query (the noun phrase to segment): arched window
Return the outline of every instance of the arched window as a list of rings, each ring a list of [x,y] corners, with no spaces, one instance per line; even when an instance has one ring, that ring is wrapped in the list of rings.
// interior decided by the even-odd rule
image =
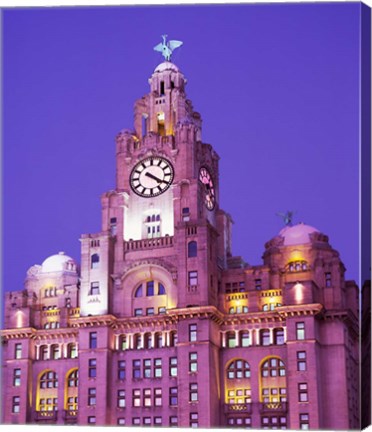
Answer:
[[[51,347],[51,359],[59,359],[60,357],[60,350],[59,345],[55,344],[54,343]]]
[[[158,295],[164,295],[166,294],[164,286],[160,283],[158,283]]]
[[[139,334],[135,334],[134,337],[134,345],[135,349],[140,349],[142,348],[141,335]]]
[[[270,345],[270,333],[269,329],[261,329],[259,333],[260,337],[260,345],[266,346]]]
[[[158,332],[160,333],[155,333],[155,347],[158,348],[162,348],[163,346],[163,337],[162,333]]]
[[[250,337],[250,333],[247,331],[241,331],[239,335],[240,335],[240,346],[243,347],[247,347],[251,345]]]
[[[274,344],[279,345],[281,345],[285,343],[284,334],[284,329],[282,328],[277,328],[275,329],[274,330]]]
[[[121,334],[120,339],[119,349],[124,350],[129,349],[129,341],[127,335],[122,335]]]
[[[170,334],[170,346],[175,347],[178,342],[178,336],[176,331],[171,331]]]
[[[71,411],[76,411],[78,408],[78,375],[79,377],[78,369],[75,369],[67,373],[66,379],[67,385],[65,388],[65,405],[64,409]]]
[[[233,348],[236,347],[236,337],[235,332],[228,332],[227,335],[227,345],[229,348]]]
[[[197,255],[197,242],[195,241],[190,241],[188,244],[188,257],[196,257]]]
[[[99,254],[96,253],[91,256],[91,268],[94,269],[98,268],[99,267],[99,263],[100,259]]]
[[[38,386],[42,389],[49,388],[57,388],[58,386],[58,382],[57,373],[53,371],[48,371],[44,373],[43,373],[40,378],[40,386]]]
[[[67,352],[68,358],[77,358],[78,356],[77,347],[75,343],[69,343],[67,347]]]
[[[141,297],[142,297],[143,293],[142,287],[142,283],[136,290],[135,292],[135,296],[136,298]]]
[[[227,378],[230,379],[250,378],[250,367],[247,361],[241,359],[237,359],[239,360],[232,361],[228,367],[227,370]]]
[[[261,366],[260,389],[260,401],[266,404],[275,403],[283,403],[287,401],[286,378],[286,371],[285,366],[282,360],[276,357],[271,357],[264,361]]]
[[[151,333],[145,333],[144,336],[144,348],[147,349],[151,349],[152,347],[152,337]]]
[[[40,359],[43,360],[48,360],[48,347],[47,345],[43,345],[41,346],[40,347]]]

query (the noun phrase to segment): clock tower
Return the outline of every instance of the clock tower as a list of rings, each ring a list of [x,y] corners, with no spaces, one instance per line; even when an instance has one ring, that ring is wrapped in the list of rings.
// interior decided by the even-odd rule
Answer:
[[[141,313],[135,295],[136,287],[154,280],[154,273],[160,279],[154,282],[160,284],[165,288],[163,303],[166,309],[180,307],[210,305],[217,305],[217,295],[221,270],[230,252],[230,219],[219,207],[218,156],[211,146],[202,142],[202,118],[185,94],[186,79],[177,66],[168,60],[157,66],[149,81],[151,91],[136,102],[134,108],[134,130],[124,129],[116,136],[116,189],[102,195],[102,233],[82,237],[83,246],[81,299],[82,315],[113,313],[124,316]],[[91,260],[94,253],[102,263],[96,272]]]

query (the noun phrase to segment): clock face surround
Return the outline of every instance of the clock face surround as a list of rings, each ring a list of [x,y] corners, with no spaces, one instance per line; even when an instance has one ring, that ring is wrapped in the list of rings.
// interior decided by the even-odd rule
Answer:
[[[209,211],[213,210],[216,204],[216,201],[214,183],[212,177],[207,167],[202,166],[200,169],[199,174],[199,180],[204,186],[205,203],[206,207]]]
[[[158,156],[150,156],[138,162],[131,171],[130,178],[130,185],[134,193],[142,197],[148,198],[158,196],[167,190],[173,182],[174,176],[174,169],[171,163],[165,158]]]

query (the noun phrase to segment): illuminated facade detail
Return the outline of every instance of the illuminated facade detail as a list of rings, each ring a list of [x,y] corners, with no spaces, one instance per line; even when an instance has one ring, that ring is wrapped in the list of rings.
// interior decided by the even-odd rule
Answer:
[[[100,232],[81,235],[81,267],[63,251],[28,269],[24,290],[6,292],[3,337],[3,384],[8,396],[2,399],[3,423],[203,427],[234,427],[274,429],[355,429],[359,428],[358,369],[358,289],[354,282],[345,280],[345,269],[338,253],[329,244],[328,237],[309,225],[299,224],[285,227],[265,245],[262,264],[250,265],[232,254],[232,218],[220,208],[219,158],[211,145],[201,142],[201,115],[195,111],[185,92],[186,80],[176,65],[167,61],[157,67],[149,80],[150,92],[134,104],[134,130],[123,130],[116,136],[116,183],[114,189],[102,195],[102,224]]]

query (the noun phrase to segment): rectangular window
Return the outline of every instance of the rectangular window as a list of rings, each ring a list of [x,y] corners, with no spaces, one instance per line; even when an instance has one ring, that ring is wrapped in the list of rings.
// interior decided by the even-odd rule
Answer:
[[[140,420],[142,420],[138,417],[134,417],[133,419],[132,417],[132,425],[136,426],[140,425]]]
[[[193,372],[193,373],[197,372],[198,368],[197,357],[197,353],[195,352],[191,352],[193,353],[189,353],[189,372]]]
[[[190,413],[190,427],[198,427],[198,413]]]
[[[97,332],[90,332],[89,335],[89,348],[92,349],[98,348],[97,347]]]
[[[266,330],[260,330],[260,344],[264,346],[266,346],[270,345],[270,330],[266,329],[268,330],[264,329]]]
[[[97,282],[91,282],[91,285],[89,295],[96,295],[100,294],[100,289],[99,282],[95,281]]]
[[[191,383],[189,386],[189,401],[192,402],[197,402],[198,400],[198,384],[196,383]]]
[[[154,309],[152,306],[151,308],[147,308],[146,310],[146,314],[147,316],[151,316],[154,315],[155,311],[154,313]]]
[[[137,308],[134,310],[134,314],[137,318],[137,316],[141,316],[143,315],[143,311],[142,308]]]
[[[176,387],[173,387],[169,388],[169,405],[172,406],[177,406],[178,404],[178,388]]]
[[[170,416],[169,419],[169,426],[172,427],[177,427],[178,425],[178,417],[176,416]]]
[[[119,360],[118,363],[118,379],[120,380],[124,380],[126,377],[126,364],[125,360]]]
[[[159,416],[155,417],[154,418],[154,425],[157,426],[162,426],[162,417],[157,417]]]
[[[20,343],[16,343],[15,345],[15,349],[14,358],[16,359],[20,359],[22,356],[22,344]]]
[[[197,339],[197,324],[190,324],[189,327],[189,341],[192,342],[196,341]]]
[[[157,378],[161,378],[162,376],[162,359],[154,359],[154,377]]]
[[[155,406],[160,407],[158,406],[162,406],[162,389],[160,388],[155,388],[154,391],[154,398]]]
[[[133,394],[133,407],[140,407],[141,405],[141,390],[139,389],[133,389],[132,396]]]
[[[148,283],[147,281],[146,288],[146,296],[154,296],[154,281],[149,281]]]
[[[118,418],[117,421],[117,425],[125,425],[126,423],[125,418]]]
[[[92,406],[96,405],[96,388],[88,388],[88,406]]]
[[[299,383],[298,386],[298,401],[301,402],[308,402],[308,388],[307,383]]]
[[[327,287],[331,287],[332,283],[331,272],[326,272],[325,275],[325,286]]]
[[[303,322],[297,322],[296,325],[296,339],[299,340],[304,340],[305,338],[305,323]]]
[[[89,359],[88,368],[88,376],[91,378],[95,378],[97,376],[96,369],[97,364],[96,359]]]
[[[88,424],[96,424],[96,417],[94,416],[89,416],[88,419]]]
[[[165,314],[166,312],[166,307],[162,306],[163,307],[159,307],[158,310],[158,314]]]
[[[126,407],[125,390],[118,390],[117,395],[117,407],[121,408],[125,408]]]
[[[20,397],[18,396],[14,396],[12,400],[12,413],[19,413],[20,411]]]
[[[151,378],[151,359],[144,359],[143,362],[143,377],[146,378]]]
[[[177,377],[178,369],[178,364],[177,357],[170,357],[169,360],[169,375],[172,377]]]
[[[143,389],[143,401],[144,407],[148,407],[152,406],[151,389],[149,388],[145,388],[147,389]]]
[[[306,352],[304,351],[300,351],[298,352],[297,353],[297,370],[300,371],[306,371],[307,367],[306,366]]]
[[[141,377],[141,361],[137,359],[132,361],[133,378],[138,379],[142,378]]]
[[[192,271],[188,272],[188,278],[189,286],[196,286],[198,283],[198,272],[196,271]]]
[[[262,288],[262,280],[260,279],[255,279],[255,289],[257,290],[261,290]]]
[[[13,370],[13,386],[20,386],[21,384],[21,369],[17,368]]]
[[[112,217],[111,219],[110,217],[110,232],[111,236],[115,236],[117,233],[117,219],[116,217]]]
[[[301,414],[300,415],[300,429],[303,430],[308,430],[309,428],[309,414],[305,413]]]
[[[152,425],[151,424],[151,417],[144,417],[143,420],[143,425],[148,426]]]

